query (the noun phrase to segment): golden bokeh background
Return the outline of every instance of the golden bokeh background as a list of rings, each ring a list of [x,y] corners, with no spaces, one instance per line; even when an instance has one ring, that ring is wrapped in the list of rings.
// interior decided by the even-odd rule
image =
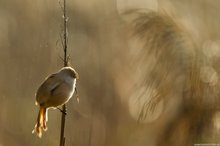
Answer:
[[[219,87],[220,59],[220,19],[219,15],[220,5],[219,0],[157,0],[89,0],[85,1],[79,0],[67,0],[68,10],[68,52],[71,58],[70,63],[79,73],[80,79],[77,83],[78,92],[80,99],[79,105],[73,97],[67,105],[66,127],[65,131],[66,139],[66,146],[143,146],[170,145],[187,146],[196,143],[219,143],[220,117]],[[38,108],[35,104],[35,92],[46,76],[60,69],[63,65],[62,59],[63,53],[60,37],[62,30],[62,11],[59,4],[59,0],[0,0],[0,146],[55,146],[59,144],[61,113],[57,110],[49,110],[48,132],[43,133],[41,140],[31,133],[37,117]],[[196,74],[203,85],[195,93],[200,99],[185,99],[185,88],[191,87],[191,82],[184,81],[188,79],[176,63],[172,63],[171,72],[166,81],[159,79],[162,83],[161,91],[152,85],[150,88],[147,84],[139,85],[144,80],[150,78],[148,71],[155,67],[157,60],[164,62],[163,58],[159,58],[146,54],[148,60],[140,59],[146,51],[140,52],[144,46],[144,40],[136,40],[130,36],[131,29],[129,16],[123,14],[130,9],[138,9],[152,11],[156,13],[169,15],[177,25],[181,27],[187,35],[190,42],[185,49],[188,54],[199,55],[199,60],[190,60],[190,62],[199,62],[199,68]],[[154,107],[154,112],[148,113],[145,118],[140,118],[142,110],[152,97],[158,97],[163,89],[171,91],[166,95],[170,98],[161,98]],[[162,77],[165,69],[159,69],[154,73]],[[190,109],[183,109],[182,104],[190,105]],[[196,46],[194,51],[192,46]]]

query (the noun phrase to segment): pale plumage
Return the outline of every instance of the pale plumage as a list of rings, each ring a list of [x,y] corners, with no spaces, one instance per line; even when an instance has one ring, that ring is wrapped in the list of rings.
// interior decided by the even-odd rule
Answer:
[[[36,102],[40,107],[39,113],[38,115],[37,122],[33,131],[34,134],[36,131],[37,136],[40,137],[42,136],[42,131],[46,131],[47,129],[46,123],[47,119],[47,112],[48,108],[61,106],[62,105],[66,103],[67,103],[74,93],[76,85],[76,79],[78,79],[78,75],[76,71],[73,68],[69,67],[64,67],[58,72],[53,74],[46,78],[46,79],[41,85],[37,91],[36,96]]]

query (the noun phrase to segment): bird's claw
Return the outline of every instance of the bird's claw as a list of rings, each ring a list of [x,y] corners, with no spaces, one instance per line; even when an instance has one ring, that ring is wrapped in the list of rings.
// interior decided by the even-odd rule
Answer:
[[[60,112],[66,115],[67,113],[67,112],[63,110],[58,107],[56,107]]]

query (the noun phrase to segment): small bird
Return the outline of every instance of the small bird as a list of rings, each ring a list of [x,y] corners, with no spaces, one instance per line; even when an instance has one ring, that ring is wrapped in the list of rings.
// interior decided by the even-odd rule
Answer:
[[[35,126],[34,130],[31,132],[37,134],[37,136],[41,138],[42,134],[42,131],[46,131],[47,129],[46,123],[48,119],[47,116],[47,110],[50,108],[56,108],[67,103],[74,93],[76,89],[76,79],[79,79],[78,74],[73,68],[69,67],[63,67],[61,70],[56,73],[52,74],[46,78],[37,91],[36,96],[36,104],[40,107],[36,125]],[[77,101],[79,101],[78,98],[77,96]]]

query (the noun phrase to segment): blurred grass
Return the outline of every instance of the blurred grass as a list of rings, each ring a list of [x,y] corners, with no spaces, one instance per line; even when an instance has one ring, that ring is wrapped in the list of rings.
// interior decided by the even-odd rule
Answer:
[[[144,65],[148,63],[141,64],[130,64],[130,58],[133,54],[128,51],[131,46],[129,44],[128,27],[122,16],[117,13],[116,1],[102,0],[83,1],[75,0],[73,1],[68,1],[68,11],[69,19],[68,23],[69,41],[68,41],[71,63],[80,74],[80,79],[77,84],[79,88],[80,104],[78,105],[73,98],[68,104],[68,112],[66,128],[67,145],[78,146],[109,146],[113,145],[124,146],[122,145],[132,146],[153,145],[160,140],[161,133],[167,128],[174,115],[178,114],[181,110],[179,106],[179,102],[173,99],[166,104],[167,108],[159,119],[151,123],[144,123],[138,124],[129,111],[128,101],[131,94],[136,91],[138,87],[134,84],[137,80],[132,71],[134,65],[140,65],[140,71],[143,76]],[[28,0],[2,0],[0,4],[0,88],[0,146],[5,146],[9,145],[14,146],[28,145],[35,146],[39,145],[46,146],[54,146],[59,144],[60,115],[59,111],[53,110],[49,111],[48,131],[43,135],[42,139],[38,139],[36,136],[31,134],[37,115],[37,108],[34,103],[34,95],[37,88],[47,75],[57,70],[62,66],[62,62],[59,58],[62,54],[60,42],[56,43],[59,38],[59,34],[61,30],[62,15],[59,6],[58,1],[46,0],[39,0],[35,2]],[[177,1],[179,0],[163,1],[158,0],[158,6],[163,9],[169,14],[176,14],[172,17],[177,23],[182,23],[197,45],[200,46],[204,41],[209,39],[218,40],[220,36],[219,29],[219,11],[220,3],[216,0],[188,1]],[[181,128],[184,123],[191,122],[190,119],[194,114],[181,115],[176,122],[176,127],[173,127],[174,134],[170,137],[178,140],[178,135],[184,134]],[[220,135],[203,131],[205,136],[197,142],[219,142],[216,135]],[[218,67],[218,57],[212,61]],[[184,141],[188,140],[187,129]],[[174,113],[166,112],[170,110],[174,111]],[[212,90],[204,95],[211,93]],[[207,112],[207,118],[210,118]],[[199,114],[203,115],[200,110]],[[165,138],[162,142],[166,142]]]

